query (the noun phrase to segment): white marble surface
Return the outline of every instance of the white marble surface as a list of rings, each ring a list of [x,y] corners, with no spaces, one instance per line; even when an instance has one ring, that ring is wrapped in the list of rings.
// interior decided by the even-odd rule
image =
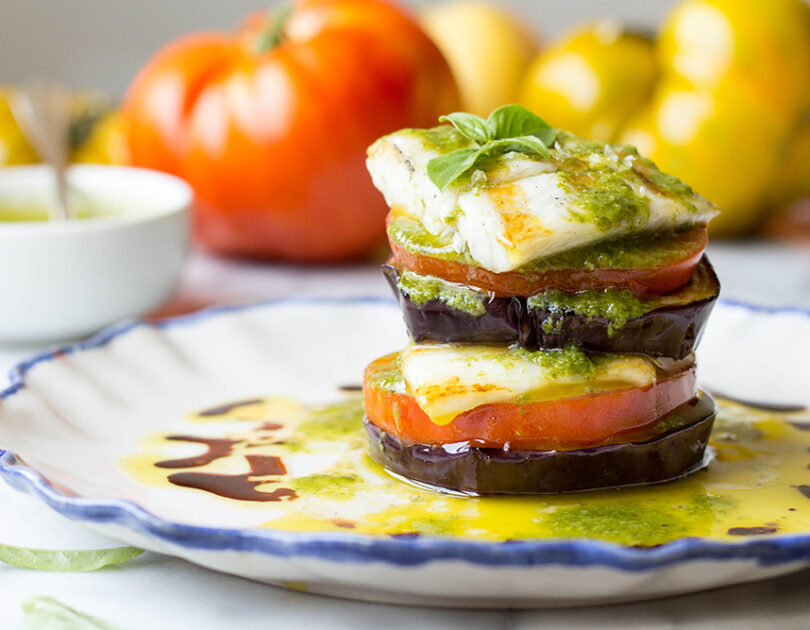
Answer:
[[[179,560],[148,553],[125,565],[87,574],[57,574],[15,569],[0,564],[0,628],[15,630],[24,628],[20,601],[32,595],[46,595],[131,630],[149,629],[292,628],[323,629],[433,628],[448,629],[507,628],[517,630],[536,628],[759,628],[766,626],[789,629],[810,627],[810,570],[769,581],[653,602],[617,606],[545,611],[475,611],[410,608],[343,601],[291,592],[208,571]],[[188,264],[182,287],[168,312],[181,312],[225,302],[244,302],[286,295],[388,295],[388,289],[375,266],[346,267],[330,270],[221,261],[197,253]],[[713,245],[710,252],[728,298],[773,306],[810,306],[810,252],[763,244],[733,245]],[[31,498],[0,484],[0,543],[47,548],[94,548],[116,544],[58,515]],[[0,348],[0,369],[5,370],[20,359],[41,348]]]

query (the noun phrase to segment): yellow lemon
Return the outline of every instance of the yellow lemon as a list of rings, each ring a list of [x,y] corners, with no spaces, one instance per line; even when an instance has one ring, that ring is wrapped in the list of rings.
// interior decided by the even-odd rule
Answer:
[[[128,162],[128,151],[122,127],[122,120],[107,98],[95,93],[78,92],[71,96],[71,117],[69,130],[70,156],[71,162],[122,164]],[[27,141],[13,117],[9,103],[14,88],[0,86],[0,166],[37,163],[39,157]]]
[[[759,92],[761,96],[788,116],[794,116],[799,108],[810,100],[810,9],[800,0],[686,0],[677,5],[664,23],[659,40],[659,51],[663,72],[681,77],[701,89],[720,89],[729,79],[750,84],[750,89]]]
[[[486,2],[458,0],[439,4],[426,8],[421,17],[422,26],[443,53],[451,68],[459,87],[463,109],[485,117],[498,106],[514,102],[517,98],[520,81],[537,49],[537,42],[515,17]]]
[[[118,111],[112,110],[93,119],[90,127],[80,144],[74,147],[71,153],[71,161],[77,163],[116,164],[124,164],[128,162],[129,156],[123,125],[123,121]]]
[[[645,37],[625,31],[617,22],[610,20],[590,25],[569,35],[538,56],[529,69],[521,91],[520,102],[556,126],[590,138],[606,141],[614,139],[620,127],[651,94],[657,73],[654,43]]]
[[[802,113],[802,114],[791,135],[792,140],[781,161],[781,166],[770,188],[772,204],[776,207],[786,206],[797,197],[810,196],[810,107]]]
[[[0,87],[0,166],[35,163],[38,159],[35,151],[31,148],[18,126],[12,114],[9,103],[13,89]]]
[[[101,92],[92,91],[74,92],[71,99],[71,119],[69,131],[71,154],[71,162],[106,164],[125,164],[129,158],[127,145],[123,127],[123,120],[110,98]]]
[[[729,236],[744,232],[758,220],[765,206],[769,189],[781,166],[790,139],[791,127],[782,114],[746,82],[726,80],[721,90],[699,89],[681,79],[669,78],[660,84],[651,102],[631,120],[621,136],[621,141],[635,146],[663,170],[680,178],[720,207],[721,214],[711,222],[712,235]]]

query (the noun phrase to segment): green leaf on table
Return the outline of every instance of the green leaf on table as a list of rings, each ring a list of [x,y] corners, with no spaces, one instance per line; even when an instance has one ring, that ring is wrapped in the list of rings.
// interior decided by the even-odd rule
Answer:
[[[486,121],[475,115],[462,112],[456,112],[439,118],[440,122],[449,122],[464,136],[479,145],[449,152],[429,160],[427,166],[427,176],[443,192],[449,185],[475,166],[483,158],[514,152],[550,157],[549,148],[556,139],[557,131],[537,115],[518,105],[506,105],[493,111]]]
[[[25,616],[25,624],[26,630],[123,630],[120,626],[116,626],[86,614],[77,611],[63,604],[52,598],[39,596],[26,599],[22,605]]]
[[[6,545],[0,545],[0,562],[16,567],[47,571],[64,572],[87,572],[126,562],[142,554],[143,550],[131,547],[124,547],[96,550],[59,550],[24,548]]]

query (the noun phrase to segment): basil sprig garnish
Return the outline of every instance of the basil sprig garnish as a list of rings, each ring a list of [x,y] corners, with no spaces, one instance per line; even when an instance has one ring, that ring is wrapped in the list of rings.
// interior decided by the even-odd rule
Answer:
[[[456,150],[432,159],[427,163],[427,174],[431,181],[442,191],[450,184],[472,168],[483,158],[513,152],[519,152],[549,158],[549,148],[556,139],[557,131],[537,115],[521,106],[513,104],[495,109],[486,120],[476,115],[462,112],[453,113],[439,118],[439,122],[448,122],[454,126],[457,131],[478,146]]]

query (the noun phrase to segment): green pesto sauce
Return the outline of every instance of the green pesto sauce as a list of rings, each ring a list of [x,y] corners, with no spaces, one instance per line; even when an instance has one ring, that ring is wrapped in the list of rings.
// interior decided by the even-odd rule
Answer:
[[[630,228],[645,224],[649,215],[649,197],[635,191],[648,186],[661,194],[679,200],[687,211],[697,211],[693,201],[695,194],[693,189],[676,177],[662,172],[652,161],[639,155],[637,149],[630,145],[607,145],[577,137],[567,132],[560,132],[551,158],[561,169],[564,183],[579,194],[580,220],[593,222],[602,230],[623,225]]]
[[[397,285],[401,292],[409,297],[414,304],[422,305],[430,301],[438,300],[457,310],[476,316],[482,316],[486,311],[484,303],[485,297],[484,293],[454,283],[450,283],[433,276],[423,276],[404,269],[400,275]]]
[[[473,146],[472,141],[466,138],[453,127],[449,125],[441,125],[432,128],[422,129],[407,129],[397,132],[397,135],[408,135],[419,139],[424,149],[438,152],[441,154],[448,153],[459,149]]]
[[[559,168],[560,186],[573,193],[577,209],[572,214],[575,220],[594,224],[601,232],[621,227],[630,230],[643,228],[649,217],[649,196],[639,192],[642,183],[641,178],[633,166],[635,159],[625,160],[627,156],[637,157],[635,153],[627,152],[625,148],[585,140],[561,131],[551,158]]]
[[[336,441],[356,438],[361,431],[361,421],[364,411],[362,398],[353,398],[346,401],[314,408],[309,412],[306,420],[297,425],[294,437],[306,439],[314,439],[326,441]]]
[[[562,161],[567,158],[585,159],[594,154],[600,154],[604,155],[605,145],[597,141],[592,140],[576,136],[569,132],[559,130],[556,140],[552,156],[557,158],[557,160]]]
[[[497,358],[501,361],[509,362],[518,359],[531,361],[550,373],[553,378],[562,378],[568,376],[581,376],[587,379],[592,378],[599,365],[610,360],[610,356],[606,358],[599,355],[590,355],[573,343],[568,343],[562,349],[552,350],[532,351],[518,347],[510,347],[502,351],[493,354],[491,358]]]
[[[306,439],[301,437],[296,438],[286,438],[284,441],[284,449],[288,452],[293,453],[297,453],[302,451],[306,451],[308,447],[308,443]]]
[[[448,261],[457,262],[472,266],[478,265],[467,252],[461,253],[455,251],[450,242],[428,232],[421,223],[414,219],[406,217],[398,217],[390,221],[387,230],[389,238],[410,253],[417,254]]]
[[[678,413],[671,412],[666,415],[655,424],[654,431],[657,433],[667,431],[683,426],[689,422],[690,419]]]
[[[638,160],[639,165],[638,170],[642,175],[646,179],[659,191],[668,195],[681,198],[691,197],[695,194],[693,189],[676,177],[660,171],[652,161],[646,158],[639,157]],[[635,151],[635,147],[631,148]]]
[[[295,491],[300,494],[335,500],[344,500],[351,499],[357,492],[363,488],[364,483],[360,476],[353,474],[336,472],[332,473],[311,474],[307,476],[291,479],[290,484]]]
[[[532,262],[517,269],[522,273],[541,272],[561,269],[580,268],[589,270],[600,269],[632,269],[657,266],[665,266],[680,259],[694,245],[691,241],[685,243],[678,239],[679,231],[666,231],[612,239],[570,250]],[[398,217],[390,222],[388,229],[389,238],[411,254],[416,254],[475,267],[479,265],[467,251],[459,252],[454,250],[450,241],[430,233],[416,220],[406,217]]]
[[[552,290],[537,294],[528,298],[527,302],[530,309],[546,309],[549,313],[541,323],[541,327],[547,333],[559,330],[564,313],[572,312],[586,319],[603,318],[609,320],[608,335],[624,326],[627,321],[643,315],[661,306],[656,300],[643,300],[638,298],[632,290],[607,289],[605,290],[590,290],[574,293]]]
[[[600,230],[605,232],[620,226],[639,229],[646,223],[649,215],[649,198],[636,194],[631,187],[614,172],[606,170],[594,175],[594,182],[586,187],[580,189],[576,201],[578,210],[571,215],[578,221],[592,223]],[[561,174],[561,182],[576,189],[575,180]]]
[[[496,361],[507,367],[515,366],[521,361],[530,361],[548,371],[553,378],[560,378],[576,375],[588,379],[592,378],[599,366],[611,360],[611,356],[590,355],[573,343],[568,343],[563,349],[532,351],[517,346],[493,348],[491,352],[482,356],[484,360]],[[367,384],[374,389],[399,393],[404,393],[406,389],[401,370],[397,365],[386,370],[381,370],[371,375]]]
[[[379,390],[397,393],[403,393],[405,390],[405,386],[402,373],[399,367],[393,367],[389,369],[377,371],[370,375],[368,381],[368,385],[373,388]]]
[[[600,539],[626,545],[647,546],[662,544],[683,536],[704,535],[710,531],[718,511],[722,513],[728,506],[728,501],[703,494],[694,494],[686,500],[667,507],[651,506],[639,500],[619,501],[611,505],[589,505],[585,504],[557,509],[544,519],[543,524],[552,536],[569,538],[584,537]]]
[[[699,265],[686,285],[672,293],[648,296],[643,299],[637,297],[633,291],[616,289],[589,290],[573,293],[551,290],[527,298],[528,308],[538,310],[543,309],[549,312],[541,322],[542,329],[547,333],[557,332],[561,329],[564,315],[572,312],[586,319],[605,318],[608,322],[608,335],[624,326],[628,321],[660,308],[712,299],[717,296],[719,288],[712,274],[705,265]]]
[[[665,266],[682,258],[686,252],[691,250],[692,241],[685,243],[678,239],[679,231],[667,231],[648,234],[642,234],[603,241],[591,245],[562,252],[553,256],[535,261],[520,269],[525,272],[537,272],[561,269],[580,268],[589,270],[600,269],[632,269],[659,266]]]
[[[561,332],[564,318],[560,316],[555,316],[549,315],[548,317],[544,318],[540,324],[542,330],[547,334],[557,333]]]

